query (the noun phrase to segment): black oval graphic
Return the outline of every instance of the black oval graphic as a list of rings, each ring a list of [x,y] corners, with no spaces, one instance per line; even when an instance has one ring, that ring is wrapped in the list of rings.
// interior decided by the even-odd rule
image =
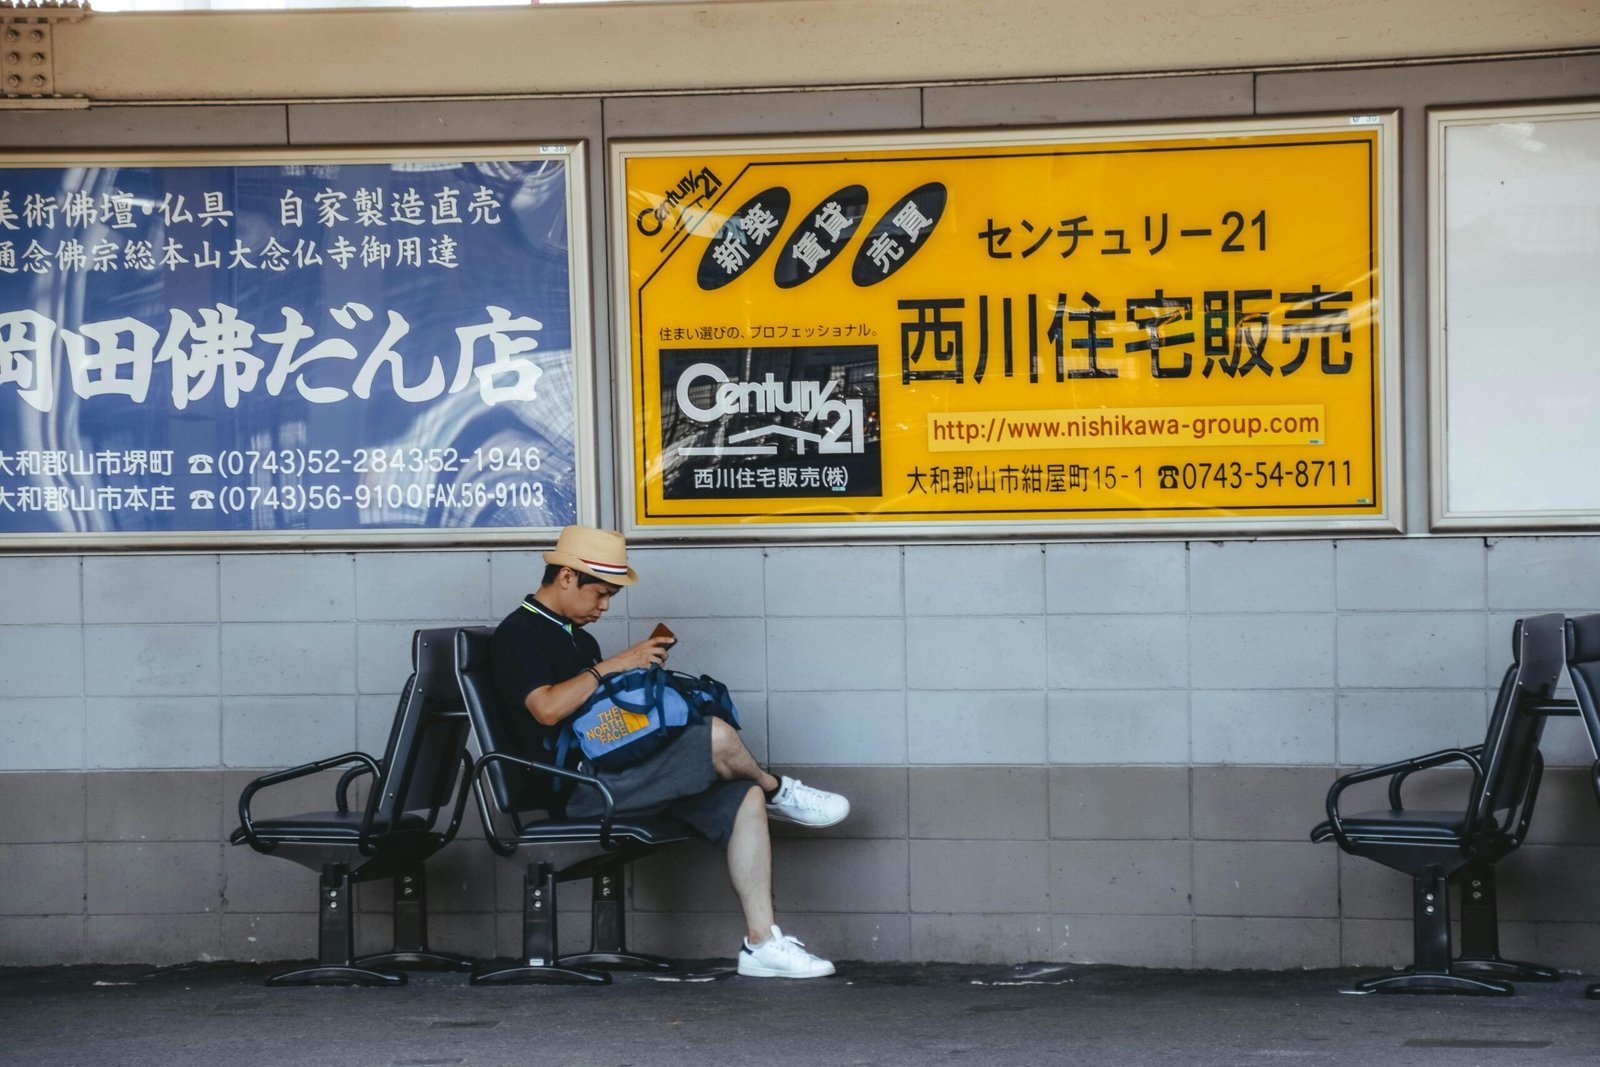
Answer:
[[[717,232],[702,257],[697,274],[697,281],[701,289],[708,291],[716,290],[734,281],[753,265],[775,241],[790,206],[790,194],[784,187],[772,187],[756,195],[734,212]]]
[[[794,232],[784,246],[774,269],[774,282],[782,289],[793,288],[812,278],[836,258],[838,253],[848,244],[866,211],[869,193],[863,185],[855,184],[841,189],[827,197],[805,216],[805,220]]]
[[[852,269],[852,278],[856,285],[864,287],[878,283],[900,270],[925,243],[942,214],[947,201],[947,192],[942,183],[930,182],[911,191],[893,205],[866,236],[856,254]]]

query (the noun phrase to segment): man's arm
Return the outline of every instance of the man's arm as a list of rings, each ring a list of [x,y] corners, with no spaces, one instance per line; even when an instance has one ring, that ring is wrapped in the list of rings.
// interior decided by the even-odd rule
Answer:
[[[524,705],[537,722],[546,726],[556,725],[578,710],[600,686],[594,675],[586,671],[563,681],[535,688],[525,696]],[[674,639],[663,637],[653,637],[632,646],[620,653],[597,664],[594,669],[603,675],[663,663],[667,660],[667,649]]]

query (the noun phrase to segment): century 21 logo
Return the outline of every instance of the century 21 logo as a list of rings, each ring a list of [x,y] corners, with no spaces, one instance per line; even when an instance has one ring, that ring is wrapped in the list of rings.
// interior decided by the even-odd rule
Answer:
[[[733,379],[717,365],[702,362],[689,366],[678,379],[675,394],[680,411],[695,422],[708,423],[734,416],[771,416],[771,422],[728,435],[724,446],[692,449],[695,454],[742,455],[776,455],[778,451],[777,439],[792,439],[796,453],[805,455],[808,441],[819,454],[863,453],[864,401],[834,397],[837,381],[780,381],[768,372],[760,382]]]

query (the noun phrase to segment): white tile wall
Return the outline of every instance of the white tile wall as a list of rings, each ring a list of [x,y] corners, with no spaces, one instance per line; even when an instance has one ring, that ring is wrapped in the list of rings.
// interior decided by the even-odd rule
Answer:
[[[1045,604],[1044,553],[1037,544],[962,546],[910,546],[905,549],[906,613],[911,616],[926,615],[934,616],[967,615],[1024,617],[1043,613]]]
[[[825,548],[775,548],[768,550],[765,573],[765,600],[768,616],[838,617],[861,616],[902,616],[902,552],[895,547],[866,546],[842,550]]]
[[[764,554],[760,548],[690,548],[686,549],[641,549],[630,552],[629,563],[639,576],[639,581],[626,589],[621,599],[629,616],[633,619],[707,617],[760,617],[764,615]],[[536,587],[540,571],[531,571],[527,591]]]
[[[349,695],[228,697],[223,700],[222,754],[224,767],[286,767],[347,752],[356,748],[356,697]]]
[[[1600,609],[1600,536],[1553,538],[1422,538],[1242,542],[637,548],[634,563],[644,576],[592,630],[610,654],[665,620],[681,635],[672,666],[722,678],[760,713],[748,736],[775,761],[801,764],[1124,764],[1345,765],[1386,759],[1395,753],[1476,741],[1508,654],[1511,621],[1531,611]],[[498,621],[539,578],[538,546],[522,550],[0,558],[0,611],[0,769],[276,766],[343,747],[382,748],[416,627]],[[1577,721],[1552,721],[1544,752],[1550,765],[1585,765],[1593,758]],[[304,730],[262,729],[244,709],[275,706]]]
[[[354,623],[232,623],[221,626],[221,665],[222,691],[227,694],[268,695],[354,693],[356,680],[356,628]],[[409,633],[402,644],[409,660]],[[401,671],[398,678],[403,681],[406,671]]]
[[[23,625],[79,624],[83,618],[83,600],[81,586],[82,559],[78,557],[18,557],[0,557],[0,626]]]
[[[1120,689],[1183,688],[1189,683],[1188,620],[1180,615],[1073,616],[1049,616],[1047,629],[1046,684],[1053,689]]]
[[[1486,550],[1481,538],[1408,538],[1341,541],[1337,546],[1338,608],[1345,611],[1378,610],[1419,611],[1483,610],[1486,606],[1485,591]]]
[[[1182,543],[1148,543],[1090,544],[1066,543],[1045,546],[1047,610],[1052,613],[1151,613],[1183,612],[1187,606],[1188,547]]]
[[[1190,546],[1190,610],[1194,613],[1287,612],[1314,612],[1334,610],[1334,545],[1325,541],[1261,541],[1257,542],[1196,542]]]
[[[85,700],[80,697],[0,697],[0,771],[82,769],[85,757]]]
[[[0,629],[0,678],[4,679],[4,694],[6,698],[77,696],[84,692],[84,635],[80,628],[73,626],[43,625],[13,625]]]
[[[911,764],[1041,764],[1047,749],[1046,701],[1044,692],[977,691],[913,692],[907,697],[908,757]]]
[[[355,619],[355,558],[348,554],[314,554],[310,555],[230,555],[221,557],[221,618],[226,622],[342,621]]]
[[[1055,764],[1187,764],[1190,756],[1189,694],[1181,689],[1160,690],[1051,690],[1048,695],[1048,761]]]
[[[83,631],[83,691],[90,696],[178,696],[215,694],[220,691],[219,652],[219,627],[215,624],[88,625]]]
[[[1487,709],[1491,700],[1480,690],[1435,691],[1408,689],[1404,690],[1355,690],[1338,693],[1337,763],[1341,765],[1377,765],[1418,754],[1475,742],[1468,739],[1481,738],[1487,726]]]
[[[770,618],[767,625],[768,685],[774,690],[830,691],[841,689],[903,689],[906,684],[905,623],[898,619],[860,618],[836,619],[802,619]]]
[[[911,618],[906,624],[908,685],[913,690],[1041,689],[1040,667],[1045,658],[1046,620],[1039,616],[1018,618],[958,617]]]
[[[87,767],[91,769],[160,768],[214,768],[221,765],[222,700],[217,696],[167,697],[98,697],[87,702]]]
[[[1338,682],[1342,688],[1449,688],[1470,685],[1484,674],[1485,617],[1477,613],[1382,613],[1378,614],[1342,614],[1338,620],[1339,663]]]
[[[216,556],[92,556],[83,561],[84,621],[91,624],[104,623],[148,624],[155,623],[215,622],[218,618],[218,560]]]
[[[355,569],[357,617],[368,620],[393,620],[423,618],[441,621],[476,621],[482,616],[490,587],[489,557],[484,553],[419,552],[365,553],[357,556]]]
[[[773,692],[768,697],[768,756],[774,763],[786,765],[829,764],[903,764],[907,758],[906,719],[906,696],[902,692],[887,691]]]
[[[1197,689],[1294,688],[1326,687],[1333,683],[1335,655],[1333,614],[1268,614],[1196,616],[1189,629],[1191,682]]]
[[[1330,765],[1335,758],[1335,695],[1332,691],[1268,690],[1196,690],[1192,695],[1193,761],[1198,764]]]
[[[1600,568],[1597,564],[1597,541],[1591,537],[1567,537],[1563,538],[1504,538],[1491,540],[1488,545],[1487,600],[1489,609],[1525,613],[1567,609],[1574,612],[1600,610]]]

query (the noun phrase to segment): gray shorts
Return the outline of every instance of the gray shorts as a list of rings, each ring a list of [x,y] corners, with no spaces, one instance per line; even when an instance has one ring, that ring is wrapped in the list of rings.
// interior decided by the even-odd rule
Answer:
[[[638,765],[619,770],[594,772],[611,792],[617,815],[664,815],[684,821],[693,831],[725,850],[739,808],[755,783],[745,779],[719,780],[711,759],[711,722],[702,720],[688,726],[664,748]],[[604,810],[598,793],[590,788],[579,787],[567,802],[567,817],[582,819],[598,818]]]

